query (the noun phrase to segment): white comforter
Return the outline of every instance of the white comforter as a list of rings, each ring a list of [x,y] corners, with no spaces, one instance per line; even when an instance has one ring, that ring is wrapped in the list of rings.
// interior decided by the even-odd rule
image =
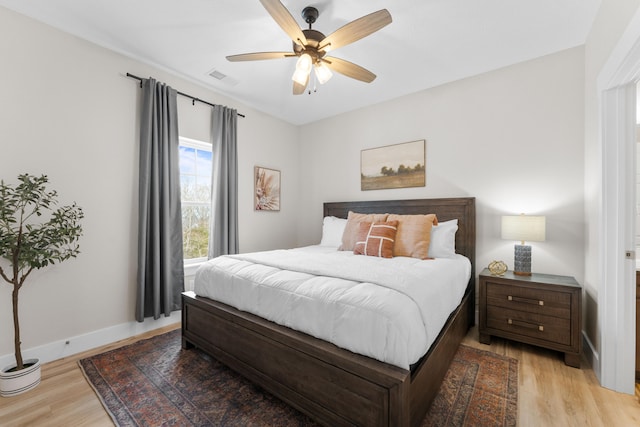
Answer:
[[[470,277],[471,267],[469,260],[462,256],[429,260],[401,257],[386,259],[359,255],[322,246],[312,246],[303,248],[270,251],[219,257],[206,262],[196,271],[195,294],[213,299],[324,340],[351,351],[407,369],[427,352],[450,314],[460,302]]]

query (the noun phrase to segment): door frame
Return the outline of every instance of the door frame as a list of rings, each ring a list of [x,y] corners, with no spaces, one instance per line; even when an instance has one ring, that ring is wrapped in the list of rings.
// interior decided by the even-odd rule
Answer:
[[[625,257],[627,251],[635,251],[635,216],[636,154],[635,121],[636,83],[640,76],[640,9],[635,15],[599,74],[597,84],[599,109],[601,113],[600,146],[602,157],[602,192],[600,226],[600,237],[603,263],[600,272],[600,285],[598,293],[599,355],[599,379],[602,386],[621,392],[633,394],[635,381],[635,288],[635,256],[630,259]]]

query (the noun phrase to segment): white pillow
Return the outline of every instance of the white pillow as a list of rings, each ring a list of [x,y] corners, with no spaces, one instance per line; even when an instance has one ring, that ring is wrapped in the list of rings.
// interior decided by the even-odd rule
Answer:
[[[322,238],[319,246],[324,246],[339,247],[342,243],[342,237],[347,223],[347,219],[332,216],[328,216],[323,218]]]
[[[431,229],[430,244],[428,254],[429,258],[447,258],[455,256],[455,235],[458,228],[458,219],[442,222],[437,225],[434,225]]]

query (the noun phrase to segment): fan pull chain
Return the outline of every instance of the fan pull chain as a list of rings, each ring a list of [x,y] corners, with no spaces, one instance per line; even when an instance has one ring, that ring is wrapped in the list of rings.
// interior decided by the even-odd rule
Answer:
[[[313,84],[313,93],[316,93],[317,91],[317,78],[316,78],[314,66],[313,66],[310,72],[310,80],[309,84],[308,95],[311,95],[312,93],[311,88],[310,90],[311,84],[312,82]]]

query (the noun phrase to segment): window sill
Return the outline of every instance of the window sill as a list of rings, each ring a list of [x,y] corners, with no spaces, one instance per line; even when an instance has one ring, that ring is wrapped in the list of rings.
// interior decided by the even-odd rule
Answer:
[[[193,276],[200,265],[201,265],[206,261],[198,261],[200,262],[195,262],[185,263],[184,266],[184,275],[187,276]]]

